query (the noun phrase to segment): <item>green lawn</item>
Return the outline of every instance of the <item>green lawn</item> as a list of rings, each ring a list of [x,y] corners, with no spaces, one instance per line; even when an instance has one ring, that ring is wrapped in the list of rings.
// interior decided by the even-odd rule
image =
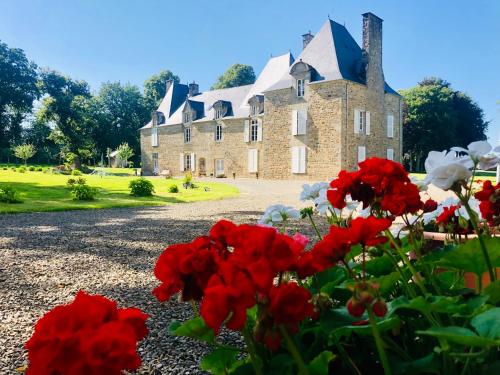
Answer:
[[[113,168],[105,171],[118,175],[108,175],[101,177],[94,175],[83,175],[89,185],[99,188],[99,193],[94,201],[76,201],[72,200],[69,189],[65,186],[67,181],[71,176],[38,172],[31,172],[21,173],[8,170],[0,170],[0,186],[5,185],[13,186],[19,193],[21,199],[25,202],[18,204],[12,204],[0,203],[0,213],[10,213],[71,210],[82,209],[93,209],[119,207],[150,206],[208,200],[215,200],[239,195],[237,188],[218,182],[195,182],[197,189],[182,189],[182,181],[177,179],[151,178],[155,188],[155,195],[151,197],[134,197],[129,194],[128,183],[136,177],[130,175],[134,170]],[[174,183],[179,186],[179,193],[168,193],[168,187]],[[206,186],[209,191],[204,191]]]

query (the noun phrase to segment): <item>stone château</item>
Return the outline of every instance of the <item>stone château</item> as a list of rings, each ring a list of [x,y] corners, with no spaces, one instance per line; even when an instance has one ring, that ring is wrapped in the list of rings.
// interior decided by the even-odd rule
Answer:
[[[385,82],[382,64],[382,19],[371,13],[364,13],[362,49],[344,26],[328,19],[316,35],[309,33],[303,35],[303,48],[296,60],[290,53],[270,58],[254,84],[225,89],[200,92],[196,83],[186,85],[168,81],[165,96],[149,123],[140,130],[143,174],[152,175],[167,170],[175,176],[191,170],[195,175],[250,177],[256,176],[269,179],[297,179],[320,180],[334,177],[340,169],[355,170],[358,162],[372,155],[400,161],[402,146],[402,97]]]

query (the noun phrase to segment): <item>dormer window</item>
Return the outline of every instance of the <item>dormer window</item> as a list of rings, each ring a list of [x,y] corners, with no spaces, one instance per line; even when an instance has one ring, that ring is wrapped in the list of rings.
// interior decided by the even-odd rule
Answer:
[[[164,114],[161,112],[157,112],[157,124],[159,125],[164,124],[166,120]]]
[[[183,123],[187,123],[191,122],[191,113],[187,112],[184,112],[183,115]]]
[[[232,109],[231,102],[226,101],[222,100],[217,100],[213,105],[214,114],[214,118],[215,120],[224,118],[224,117],[233,115],[232,114]]]
[[[248,103],[250,107],[250,116],[252,117],[257,116],[263,113],[264,107],[264,96],[262,95],[253,95],[248,101]]]
[[[223,108],[217,108],[215,111],[215,119],[219,119],[223,117],[224,116],[224,112]]]
[[[304,90],[305,84],[305,83],[304,79],[297,79],[297,95],[298,97],[302,97],[304,96],[305,88]]]
[[[259,114],[259,105],[257,104],[255,104],[251,106],[251,116],[255,116]]]

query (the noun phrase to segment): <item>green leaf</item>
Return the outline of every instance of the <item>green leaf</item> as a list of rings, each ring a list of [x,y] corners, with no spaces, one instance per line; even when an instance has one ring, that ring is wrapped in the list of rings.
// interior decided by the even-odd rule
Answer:
[[[414,375],[425,374],[441,374],[441,364],[439,359],[435,352],[425,356],[425,357],[410,361],[400,362],[395,362],[393,367],[395,374]]]
[[[368,280],[371,282],[378,283],[380,287],[379,291],[382,296],[386,296],[391,293],[396,285],[396,284],[400,279],[400,273],[396,272],[389,273],[391,274]]]
[[[496,305],[499,301],[500,303],[500,280],[497,280],[490,284],[483,290],[482,294],[488,296],[488,300],[491,304],[495,304]]]
[[[215,375],[225,375],[230,368],[236,363],[237,359],[238,352],[230,348],[222,347],[218,347],[210,353],[203,358],[200,365],[201,369],[209,372]]]
[[[452,314],[457,313],[461,313],[468,308],[460,297],[428,296],[427,298],[422,296],[417,297],[409,301],[406,297],[402,296],[394,300],[389,303],[389,309],[390,313],[397,311],[399,309],[408,309],[415,310],[425,315],[432,312]]]
[[[307,367],[310,375],[328,375],[329,363],[336,357],[333,353],[329,351],[323,351],[309,363]]]
[[[424,331],[416,331],[417,334],[431,336],[451,342],[465,346],[487,347],[500,345],[500,340],[495,341],[488,338],[478,336],[477,334],[470,330],[466,328],[454,326],[450,326],[448,327],[435,327],[428,329]]]
[[[374,258],[366,262],[365,267],[366,265],[366,272],[373,276],[377,276],[388,275],[394,271],[395,266],[388,255],[382,255],[384,256]]]
[[[200,317],[195,317],[179,325],[174,322],[170,325],[171,333],[177,336],[183,336],[192,338],[207,342],[213,342],[214,338],[214,333],[212,329],[205,325],[204,320]]]
[[[316,282],[321,292],[328,293],[326,294],[331,294],[336,286],[338,286],[341,282],[345,280],[347,276],[347,272],[344,268],[336,266],[336,267],[331,268],[317,274],[315,278],[316,278]]]
[[[458,246],[455,250],[448,253],[441,258],[437,263],[439,265],[446,268],[458,269],[463,271],[475,273],[477,275],[481,275],[487,271],[487,269],[482,251],[480,246],[479,239],[476,238]],[[493,267],[500,267],[500,238],[491,237],[487,238],[484,238],[485,244]]]
[[[480,336],[489,338],[495,340],[500,339],[500,307],[496,307],[489,310],[478,315],[471,320],[471,324],[474,329],[478,332]]]
[[[272,356],[270,364],[270,374],[294,374],[294,361],[292,357],[288,354],[278,354]]]

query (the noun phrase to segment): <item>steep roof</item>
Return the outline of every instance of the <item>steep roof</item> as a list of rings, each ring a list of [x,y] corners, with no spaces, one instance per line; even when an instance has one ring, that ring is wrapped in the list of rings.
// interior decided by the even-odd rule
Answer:
[[[317,74],[317,80],[333,80],[344,79],[360,83],[365,83],[360,73],[362,56],[362,49],[357,43],[345,27],[329,19],[322,27],[297,58],[296,63],[302,61],[312,66],[315,70]],[[276,84],[270,87],[267,91],[289,88],[293,85],[293,77],[287,72]],[[392,93],[396,93],[393,89],[389,87],[386,82],[385,87],[386,92]]]

